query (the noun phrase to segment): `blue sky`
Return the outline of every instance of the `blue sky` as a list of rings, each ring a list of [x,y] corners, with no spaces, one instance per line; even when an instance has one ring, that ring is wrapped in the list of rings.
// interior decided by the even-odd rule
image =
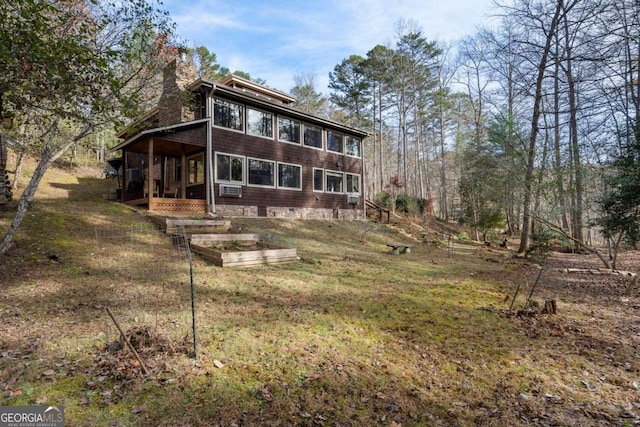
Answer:
[[[204,45],[217,55],[218,63],[231,69],[245,71],[255,78],[265,79],[268,86],[287,92],[294,86],[294,75],[301,73],[314,73],[318,84],[317,89],[327,95],[328,74],[339,62],[353,54],[364,56],[376,44],[393,45],[397,24],[401,20],[410,20],[418,25],[427,39],[443,42],[456,40],[473,33],[476,27],[489,21],[494,0],[223,0],[164,0],[164,5],[177,25],[177,33],[192,47]]]

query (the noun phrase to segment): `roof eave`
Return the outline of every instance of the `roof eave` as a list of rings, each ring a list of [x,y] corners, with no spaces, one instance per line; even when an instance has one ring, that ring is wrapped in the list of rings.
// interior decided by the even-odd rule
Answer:
[[[277,103],[242,91],[237,89],[222,85],[213,84],[212,88],[214,94],[218,92],[224,94],[230,95],[245,100],[260,104],[266,107],[273,108],[289,114],[308,122],[318,122],[333,127],[339,128],[356,134],[364,138],[370,135],[370,133],[366,131],[346,125],[342,123],[328,119],[322,118],[296,109],[283,104]]]
[[[209,117],[204,119],[194,120],[195,121],[184,122],[166,126],[145,130],[129,138],[121,143],[110,149],[110,151],[116,151],[124,148],[130,145],[136,141],[144,137],[174,129],[182,127],[186,127],[199,124],[205,123],[210,121]]]

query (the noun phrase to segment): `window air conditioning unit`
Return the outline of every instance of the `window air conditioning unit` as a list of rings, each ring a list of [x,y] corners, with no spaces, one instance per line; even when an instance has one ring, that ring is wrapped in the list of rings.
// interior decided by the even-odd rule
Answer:
[[[350,204],[358,204],[360,200],[360,196],[358,195],[348,195],[347,198],[347,203]]]
[[[241,197],[242,195],[242,187],[240,186],[228,185],[220,185],[219,188],[219,195],[221,196],[232,197]]]

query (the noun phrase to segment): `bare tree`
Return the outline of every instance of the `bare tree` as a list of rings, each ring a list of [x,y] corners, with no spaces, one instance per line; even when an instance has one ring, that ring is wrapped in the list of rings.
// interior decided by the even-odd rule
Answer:
[[[318,83],[316,74],[312,72],[300,72],[295,74],[294,79],[295,86],[290,91],[296,98],[294,105],[297,108],[308,113],[325,117],[328,115],[328,101],[317,89]]]
[[[548,60],[551,50],[553,38],[557,29],[563,7],[563,0],[558,0],[553,11],[549,23],[542,20],[550,15],[543,14],[540,9],[534,13],[530,8],[528,2],[524,1],[520,2],[527,17],[535,17],[540,20],[541,28],[545,35],[540,58],[537,69],[537,73],[531,121],[531,127],[528,147],[526,155],[526,165],[524,185],[523,214],[523,221],[521,233],[520,245],[518,251],[519,254],[525,254],[529,246],[529,242],[533,219],[532,212],[532,200],[534,193],[533,184],[534,180],[537,140],[539,131],[543,91],[543,83],[548,65]]]

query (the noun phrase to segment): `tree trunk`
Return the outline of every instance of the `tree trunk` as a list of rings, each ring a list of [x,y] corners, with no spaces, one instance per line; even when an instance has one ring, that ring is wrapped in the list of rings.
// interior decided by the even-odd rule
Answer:
[[[540,210],[540,202],[543,184],[544,180],[547,170],[547,159],[548,151],[549,133],[548,131],[549,127],[546,122],[546,115],[545,117],[545,136],[542,149],[542,157],[538,171],[538,176],[536,181],[536,185],[534,201],[534,214]]]
[[[560,140],[561,142],[560,127],[560,92],[559,81],[560,64],[557,60],[554,69],[554,143],[554,166],[555,172],[556,190],[559,204],[562,228],[566,230],[569,228],[569,223],[566,204],[566,194],[564,186],[564,175],[562,167]],[[559,50],[558,43],[556,40],[556,56],[559,57]]]
[[[383,114],[382,99],[382,85],[379,85],[379,95],[378,116],[378,120],[377,120],[379,132],[378,132],[380,140],[379,141],[379,181],[380,191],[384,191],[385,187],[385,167],[384,162],[385,158],[384,154],[383,133],[383,123],[382,118]]]
[[[524,189],[523,214],[523,222],[521,234],[521,240],[518,252],[521,256],[525,254],[529,246],[529,242],[532,225],[532,217],[531,206],[533,194],[533,184],[535,167],[536,149],[536,143],[539,130],[539,120],[541,112],[542,92],[542,88],[545,72],[547,65],[547,59],[549,55],[552,39],[556,31],[558,21],[563,4],[563,0],[558,0],[553,18],[549,29],[547,33],[545,46],[538,66],[536,84],[535,96],[531,122],[531,130],[528,149],[526,154],[527,158]]]
[[[20,180],[24,156],[24,152],[23,147],[19,148],[16,154],[16,162],[14,178],[12,185],[13,189],[17,189],[19,184],[19,180]]]
[[[376,122],[377,107],[376,98],[376,84],[374,80],[372,83],[373,86],[372,91],[372,115],[373,133],[372,138],[373,142],[372,165],[371,169],[372,173],[371,179],[372,185],[371,187],[372,193],[369,197],[372,201],[380,190],[377,189],[378,181],[378,139],[377,129]]]
[[[7,203],[6,190],[6,174],[7,152],[7,146],[5,140],[0,132],[0,205],[3,205]],[[3,126],[3,94],[0,90],[0,126]]]
[[[444,110],[440,104],[439,114],[440,128],[440,154],[441,156],[440,173],[441,198],[440,203],[441,216],[445,221],[449,221],[448,202],[447,198],[448,198],[446,178],[445,145],[445,125]]]
[[[40,182],[46,171],[53,161],[49,159],[42,158],[38,164],[29,183],[25,189],[19,201],[16,213],[0,245],[0,256],[4,255],[13,245],[13,238],[15,234],[31,205]]]
[[[565,9],[564,20],[566,65],[565,72],[567,78],[569,105],[569,130],[575,180],[575,204],[572,210],[572,219],[573,237],[582,243],[584,242],[583,229],[583,172],[578,137],[577,114],[576,85],[573,73],[573,62],[571,41],[569,37],[569,27],[567,15],[567,11]]]
[[[51,145],[57,135],[57,125],[54,125],[48,133],[49,140],[43,153],[34,171],[31,179],[29,183],[26,187],[19,201],[16,213],[11,223],[0,244],[0,258],[13,247],[13,240],[14,236],[31,205],[34,199],[36,191],[42,178],[50,166],[64,154],[67,150],[75,145],[80,140],[89,134],[89,127],[77,133],[74,138],[70,138],[69,142],[61,146],[57,146]]]

